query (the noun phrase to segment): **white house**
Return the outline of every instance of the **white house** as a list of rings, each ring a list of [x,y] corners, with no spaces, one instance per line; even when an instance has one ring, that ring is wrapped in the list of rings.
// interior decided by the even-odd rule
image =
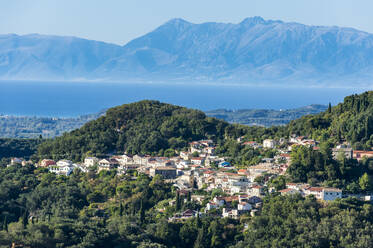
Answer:
[[[84,159],[84,165],[87,167],[91,167],[97,164],[98,162],[98,158],[94,157],[88,157]]]
[[[219,206],[220,207],[224,205],[225,203],[225,202],[224,198],[215,196],[213,199],[213,202]]]
[[[23,160],[19,158],[11,158],[11,165],[22,164]]]
[[[251,196],[255,196],[259,197],[264,195],[264,187],[259,185],[255,185],[250,188],[248,188],[247,193]]]
[[[57,166],[61,167],[65,166],[69,166],[72,167],[73,163],[72,161],[68,160],[60,160],[57,162]]]
[[[250,211],[252,208],[251,204],[250,204],[246,202],[242,202],[237,205],[237,209],[240,211]]]
[[[112,169],[119,165],[118,161],[115,159],[110,158],[108,159],[103,159],[98,162],[100,168],[98,169]]]
[[[56,165],[50,165],[49,167],[49,171],[58,175],[65,175],[67,176],[71,174],[74,169],[74,167],[72,161],[68,160],[59,160]]]
[[[342,190],[340,189],[333,188],[315,187],[309,187],[304,190],[305,195],[313,195],[318,199],[327,201],[331,201],[340,198],[342,198]]]
[[[217,209],[219,207],[216,203],[210,202],[209,201],[206,205],[205,212],[209,211],[213,209]]]
[[[272,139],[267,139],[263,141],[263,147],[266,148],[271,148],[271,149],[275,148],[276,142]]]
[[[182,159],[187,160],[191,159],[190,158],[190,153],[185,151],[181,151],[179,155]]]
[[[342,191],[341,189],[331,188],[324,188],[323,192],[322,199],[326,201],[331,201],[340,198],[342,198]]]
[[[291,188],[287,188],[285,189],[279,190],[279,193],[282,195],[290,195],[294,194],[301,193],[299,190]]]
[[[198,157],[194,157],[196,158],[191,158],[191,163],[198,165],[202,165],[205,159],[206,158]]]

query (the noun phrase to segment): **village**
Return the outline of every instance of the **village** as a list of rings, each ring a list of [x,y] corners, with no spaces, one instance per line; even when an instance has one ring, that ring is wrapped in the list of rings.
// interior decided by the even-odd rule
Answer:
[[[188,194],[191,201],[197,202],[203,207],[203,211],[188,210],[174,215],[169,221],[179,221],[218,209],[220,209],[222,217],[238,218],[245,213],[254,216],[262,208],[263,198],[266,194],[276,192],[275,188],[268,185],[269,180],[285,174],[291,162],[291,152],[294,146],[306,146],[316,150],[319,149],[317,141],[301,136],[292,135],[288,140],[282,139],[278,140],[266,139],[261,144],[253,141],[244,141],[244,137],[238,138],[237,142],[244,146],[248,146],[254,149],[272,149],[276,151],[276,155],[272,158],[262,158],[261,163],[242,169],[238,169],[229,162],[228,158],[216,156],[216,144],[211,140],[203,140],[190,142],[187,151],[180,151],[175,157],[160,157],[137,155],[132,156],[124,154],[100,159],[96,157],[86,157],[83,163],[74,163],[69,160],[63,160],[55,161],[51,159],[43,159],[37,166],[47,168],[51,173],[68,176],[76,169],[86,173],[95,167],[96,172],[116,170],[117,174],[122,175],[132,171],[145,174],[151,177],[160,176],[175,187],[180,195],[184,196],[183,200],[186,201]],[[343,194],[342,189],[308,185],[310,184],[287,182],[285,188],[277,191],[281,195],[299,194],[305,197],[311,195],[320,201],[329,201],[348,196]],[[373,151],[355,151],[347,144],[341,144],[332,149],[334,158],[342,155],[349,159],[353,158],[359,160],[365,157],[373,157]],[[215,196],[206,202],[206,194],[194,194],[193,191],[218,192]],[[30,163],[19,158],[13,158],[9,166],[20,164],[24,165]],[[169,202],[170,206],[177,204],[175,200]],[[278,148],[279,144],[287,149]],[[265,180],[256,180],[261,177]],[[363,200],[370,200],[369,197]]]

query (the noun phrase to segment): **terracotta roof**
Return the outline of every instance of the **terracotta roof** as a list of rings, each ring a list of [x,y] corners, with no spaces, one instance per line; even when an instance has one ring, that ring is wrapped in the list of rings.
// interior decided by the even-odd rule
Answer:
[[[192,165],[188,165],[191,167],[202,167],[199,165],[194,164]]]
[[[225,172],[224,174],[227,176],[238,176],[238,174],[237,173]]]
[[[159,170],[176,170],[176,168],[172,167],[165,166],[163,167],[157,167],[154,169]]]
[[[318,192],[322,192],[324,188],[322,187],[311,187],[306,189],[309,191]]]
[[[226,196],[228,197],[224,197],[224,200],[227,202],[238,201],[238,196]]]
[[[243,145],[250,145],[255,144],[258,142],[252,141],[246,141],[248,142],[244,142]]]
[[[255,185],[251,187],[253,188],[260,189],[264,187],[259,185]]]
[[[299,184],[297,183],[293,183],[289,182],[291,183],[286,183],[286,185],[288,185],[295,186]]]
[[[373,154],[373,151],[366,151],[356,150],[352,152],[355,154]]]
[[[206,171],[203,173],[208,174],[213,174],[215,172],[213,171]]]
[[[279,190],[278,192],[282,193],[286,193],[294,190],[295,189],[287,188],[285,189]]]
[[[342,190],[337,188],[324,188],[324,191],[335,192],[342,192]]]

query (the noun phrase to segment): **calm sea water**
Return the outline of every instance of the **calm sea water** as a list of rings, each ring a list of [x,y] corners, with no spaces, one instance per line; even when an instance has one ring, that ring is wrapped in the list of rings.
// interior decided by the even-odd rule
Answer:
[[[209,110],[221,108],[232,109],[257,108],[274,109],[283,109],[294,108],[312,104],[336,104],[342,101],[345,96],[365,91],[366,89],[326,88],[300,88],[237,86],[223,86],[200,84],[176,84],[116,83],[86,83],[34,82],[4,81],[0,83],[0,114],[38,116],[50,116],[69,117],[98,112],[102,109],[146,99],[152,99],[173,104],[204,110]]]

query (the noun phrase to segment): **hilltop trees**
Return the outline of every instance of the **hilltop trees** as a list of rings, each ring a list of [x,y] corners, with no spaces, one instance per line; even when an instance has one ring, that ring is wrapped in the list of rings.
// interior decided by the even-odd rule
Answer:
[[[168,148],[179,149],[185,147],[190,141],[209,138],[216,141],[224,139],[226,137],[237,137],[244,133],[244,129],[213,118],[206,117],[204,113],[200,111],[188,109],[155,101],[142,101],[136,103],[119,106],[108,110],[106,115],[88,123],[79,129],[52,140],[47,141],[39,147],[38,151],[39,157],[52,157],[56,159],[65,158],[76,160],[81,160],[83,155],[88,152],[94,155],[98,156],[117,151],[133,154],[157,154],[161,151],[166,151],[166,156],[171,156],[172,152]]]
[[[329,106],[328,111],[315,115],[305,116],[297,120],[292,121],[288,126],[289,133],[293,133],[301,135],[306,135],[321,140],[326,139],[330,139],[334,142],[339,142],[343,140],[349,141],[353,144],[360,143],[363,148],[369,148],[373,146],[373,91],[369,91],[362,94],[347,96],[344,100],[344,102],[333,107]]]

